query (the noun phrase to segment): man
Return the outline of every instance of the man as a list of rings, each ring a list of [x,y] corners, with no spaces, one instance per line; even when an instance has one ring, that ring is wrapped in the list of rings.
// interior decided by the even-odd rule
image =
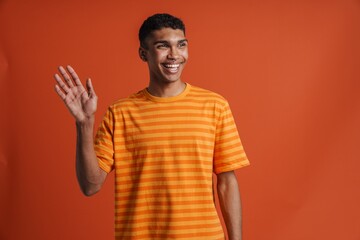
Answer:
[[[249,164],[241,144],[227,100],[217,94],[181,81],[181,75],[188,58],[188,42],[185,36],[185,26],[181,20],[168,14],[155,14],[144,21],[139,32],[140,47],[139,56],[148,66],[150,78],[148,87],[124,99],[120,99],[109,107],[94,139],[93,135],[94,121],[97,103],[97,98],[91,80],[87,80],[86,91],[74,70],[69,65],[66,71],[63,67],[59,67],[62,78],[56,73],[56,91],[76,120],[77,137],[76,166],[78,181],[84,194],[90,196],[99,191],[108,173],[114,170],[116,182],[115,191],[115,235],[117,239],[224,239],[224,234],[214,206],[212,172],[216,172],[219,200],[230,240],[241,239],[241,211],[240,198],[237,181],[233,171]]]

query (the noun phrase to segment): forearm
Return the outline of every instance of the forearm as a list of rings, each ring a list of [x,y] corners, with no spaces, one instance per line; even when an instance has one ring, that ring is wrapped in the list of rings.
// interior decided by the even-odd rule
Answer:
[[[237,180],[235,175],[233,171],[229,172],[218,174],[218,182],[217,186],[220,205],[226,226],[228,232],[229,240],[242,240],[242,231],[241,226],[242,222],[241,215],[241,206],[240,195]]]
[[[103,183],[106,177],[106,173],[99,167],[94,149],[93,136],[94,122],[93,118],[80,123],[81,122],[76,122],[77,136],[76,159],[76,169],[77,177],[80,187],[82,191],[86,196],[90,196],[94,194],[100,190]]]

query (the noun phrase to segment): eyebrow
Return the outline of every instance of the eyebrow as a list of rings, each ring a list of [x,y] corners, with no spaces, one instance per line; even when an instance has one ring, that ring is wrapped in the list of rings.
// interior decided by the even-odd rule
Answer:
[[[170,42],[165,40],[162,40],[154,42],[154,45],[161,43],[166,43],[167,44]],[[177,43],[189,42],[188,41],[187,39],[183,39],[181,41],[180,39]]]

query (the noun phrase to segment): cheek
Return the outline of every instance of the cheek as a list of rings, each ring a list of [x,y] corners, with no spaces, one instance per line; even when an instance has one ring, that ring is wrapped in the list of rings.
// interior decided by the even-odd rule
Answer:
[[[162,58],[162,57],[167,55],[167,51],[166,50],[156,49],[152,52],[152,53],[155,59],[156,58]]]
[[[152,57],[148,58],[149,61],[148,62],[152,65],[157,65],[163,61],[163,58],[162,54],[159,53],[159,52],[155,52],[150,55]]]
[[[188,59],[189,55],[188,56],[188,51],[187,50],[183,52],[182,55],[184,59]]]
[[[158,59],[162,61],[167,59],[168,53],[165,51],[161,51],[163,52],[158,52],[158,56],[157,54]]]

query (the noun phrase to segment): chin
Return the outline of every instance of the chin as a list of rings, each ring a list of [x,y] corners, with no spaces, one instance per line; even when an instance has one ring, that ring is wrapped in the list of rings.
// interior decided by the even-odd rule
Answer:
[[[160,71],[155,74],[152,74],[151,80],[152,79],[160,84],[161,83],[174,83],[180,81],[181,77],[181,75],[182,71],[176,72],[178,73],[171,74],[161,71]]]
[[[165,81],[169,83],[172,83],[180,81],[180,77],[176,77],[178,78],[167,78]]]
[[[162,80],[162,81],[166,82],[171,83],[175,82],[180,81],[181,78],[181,74],[178,74],[170,76],[168,75],[163,75]]]

